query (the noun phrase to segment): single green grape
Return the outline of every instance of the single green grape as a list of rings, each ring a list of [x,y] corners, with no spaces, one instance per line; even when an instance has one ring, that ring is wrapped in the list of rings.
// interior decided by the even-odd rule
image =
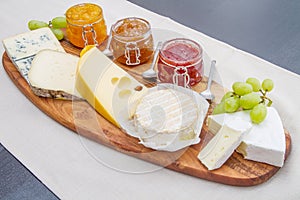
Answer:
[[[64,38],[64,34],[62,30],[60,29],[51,28],[52,31],[58,40],[62,40]]]
[[[267,92],[269,92],[273,89],[274,85],[273,81],[270,79],[265,79],[262,83],[262,89]]]
[[[235,94],[231,91],[230,91],[226,93],[225,93],[221,100],[221,102],[225,101],[225,99],[226,99],[233,96]]]
[[[230,113],[234,112],[238,110],[240,106],[240,99],[238,97],[234,96],[235,97],[230,97],[226,99],[225,98],[224,104],[224,108],[226,112]]]
[[[217,114],[221,114],[226,112],[224,106],[225,103],[223,102],[225,101],[221,102],[215,106],[215,107],[212,113],[213,115]]]
[[[267,114],[267,107],[263,104],[261,103],[257,105],[250,111],[250,117],[253,123],[258,124],[262,122],[266,118]]]
[[[48,23],[42,21],[34,20],[30,20],[28,23],[28,27],[30,30],[34,30],[45,27],[48,27]]]
[[[53,28],[57,29],[60,28],[66,28],[67,24],[66,17],[56,17],[52,19],[51,23]]]
[[[244,109],[251,109],[255,106],[259,104],[261,100],[261,98],[259,94],[254,92],[250,92],[252,93],[249,93],[245,95],[241,96],[240,101],[240,106]]]
[[[249,84],[244,82],[235,82],[232,86],[232,88],[235,94],[240,95],[238,96],[242,96],[244,95],[252,92],[253,90],[252,85]]]
[[[254,92],[258,92],[261,88],[261,84],[259,80],[256,78],[251,77],[247,79],[246,82],[247,83],[251,85],[253,89]]]

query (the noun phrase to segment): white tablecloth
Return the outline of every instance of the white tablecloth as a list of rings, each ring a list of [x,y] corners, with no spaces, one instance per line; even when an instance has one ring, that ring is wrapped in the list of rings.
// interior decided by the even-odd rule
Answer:
[[[229,88],[234,80],[244,80],[251,75],[263,79],[267,77],[274,80],[276,89],[270,95],[282,118],[284,125],[291,134],[293,145],[291,155],[282,169],[266,183],[252,187],[235,187],[211,182],[175,172],[164,168],[158,168],[148,163],[130,158],[122,154],[85,140],[48,117],[31,103],[13,84],[1,66],[0,71],[0,142],[35,175],[60,198],[65,199],[179,199],[187,198],[192,199],[261,199],[266,200],[299,199],[300,195],[300,147],[300,122],[300,91],[299,87],[300,76],[292,73],[256,57],[179,24],[167,18],[148,11],[123,0],[99,0],[94,2],[102,6],[108,27],[118,19],[128,16],[138,16],[148,19],[154,28],[160,28],[174,30],[201,43],[210,57],[217,60],[218,79],[224,86]],[[10,0],[1,3],[0,23],[2,27],[0,34],[1,39],[27,31],[27,22],[31,19],[38,19],[48,21],[52,17],[62,15],[68,7],[81,1],[69,1],[55,0],[44,2],[35,0],[25,1]],[[0,53],[4,52],[3,46]],[[95,152],[101,153],[97,156]]]

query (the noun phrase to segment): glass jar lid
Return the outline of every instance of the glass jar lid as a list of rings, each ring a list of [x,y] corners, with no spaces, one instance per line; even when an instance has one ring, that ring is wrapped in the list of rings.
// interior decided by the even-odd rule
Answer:
[[[185,38],[175,38],[177,39],[172,39],[165,42],[164,43],[160,51],[160,59],[166,64],[173,67],[181,66],[188,67],[193,66],[198,63],[202,61],[202,55],[203,51],[201,46],[196,42],[192,40]]]
[[[135,17],[129,17],[117,21],[113,26],[112,24],[111,32],[112,30],[112,35],[114,39],[119,41],[120,42],[129,42],[133,41],[138,42],[149,37],[151,34],[151,28],[150,23],[146,20],[141,18]]]
[[[66,18],[68,23],[72,25],[82,26],[86,24],[90,24],[97,23],[102,20],[103,16],[103,12],[101,7],[95,4],[91,3],[81,3],[83,4],[78,4],[71,7],[66,11]]]

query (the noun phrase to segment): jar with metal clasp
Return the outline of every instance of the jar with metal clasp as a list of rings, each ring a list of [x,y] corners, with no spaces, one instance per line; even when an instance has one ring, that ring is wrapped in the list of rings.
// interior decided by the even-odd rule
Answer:
[[[166,83],[171,83],[188,88],[200,82],[203,76],[204,71],[203,66],[203,62],[202,55],[203,51],[201,46],[199,44],[192,40],[184,38],[178,38],[169,40],[164,43],[160,51],[157,65],[158,73],[158,78],[159,82]]]
[[[82,4],[78,4],[71,7],[66,11],[67,28],[66,29],[67,39],[74,45],[81,48],[85,47],[86,45],[95,44],[97,45],[102,43],[106,39],[107,35],[107,30],[105,22],[103,15],[103,11],[101,7],[95,4],[89,3],[84,3]]]
[[[130,17],[128,18],[122,19],[116,22],[111,28],[112,39],[111,42],[111,50],[112,48],[114,58],[120,63],[130,66],[135,66],[147,62],[151,57],[153,53],[153,39],[149,22],[143,19],[135,17]]]

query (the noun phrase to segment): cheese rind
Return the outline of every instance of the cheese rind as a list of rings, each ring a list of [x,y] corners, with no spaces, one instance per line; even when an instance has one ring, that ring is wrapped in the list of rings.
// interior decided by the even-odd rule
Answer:
[[[141,129],[142,134],[146,136],[149,132],[162,133],[172,133],[190,126],[196,121],[197,115],[197,111],[195,103],[191,97],[175,90],[167,89],[163,90],[159,90],[150,92],[143,97],[137,107],[137,109],[134,115],[136,121],[137,127]]]
[[[253,124],[251,131],[243,137],[241,145],[237,148],[237,152],[241,153],[245,159],[261,162],[280,167],[282,167],[284,163],[284,159],[286,146],[284,130],[283,127],[282,122],[278,114],[278,113],[274,107],[267,107],[267,116],[265,120],[259,124]],[[251,122],[249,111],[240,111],[240,112],[212,115],[208,116],[208,127],[214,135],[224,123],[233,118],[239,117],[246,121]]]
[[[217,133],[201,151],[198,155],[198,159],[210,170],[214,170],[220,168],[227,160],[231,156],[234,151],[240,144],[243,136],[252,128],[252,124],[239,118],[235,118],[228,121],[219,129]]]
[[[157,148],[161,146],[167,146],[172,143],[178,134],[186,135],[190,135],[189,139],[193,139],[196,135],[192,127],[193,127],[197,120],[198,116],[198,111],[196,103],[192,97],[184,93],[171,89],[166,89],[162,90],[153,90],[144,96],[141,101],[137,106],[136,111],[134,115],[134,122],[138,136],[141,138],[141,143],[149,147],[153,148]]]
[[[39,96],[46,97],[56,98],[60,99],[64,99],[81,98],[75,90],[75,82],[77,65],[79,58],[71,54],[66,53],[52,50],[42,50],[37,53],[32,62],[31,67],[28,73],[28,77],[30,85],[34,93]]]
[[[145,128],[151,133],[143,132],[141,134],[137,128],[136,120],[124,120],[124,117],[120,117],[121,126],[128,134],[139,139],[141,144],[145,146],[156,150],[173,152],[200,142],[200,135],[203,123],[208,110],[209,104],[205,99],[196,92],[192,90],[174,85],[174,84],[163,83],[148,89],[148,94],[151,94],[145,99],[152,105],[148,109],[149,113],[139,112],[143,113],[144,117],[151,117],[158,116],[155,113],[151,116],[151,111],[153,107],[160,109],[159,113],[166,113],[170,112],[172,116],[172,110],[167,107],[178,106],[174,111],[176,113],[181,116],[174,116],[162,122],[171,122],[174,120],[180,123],[171,126],[163,126],[165,123],[160,123],[162,126],[158,126],[155,128],[151,127],[151,118],[149,121],[149,127],[145,122],[138,125],[142,129],[142,124],[146,125],[149,128]],[[182,119],[185,118],[189,118],[188,114],[196,113],[198,114],[194,122],[191,114],[191,119]],[[161,95],[162,98],[152,99],[157,97],[157,94],[164,94],[165,91],[169,94]],[[172,96],[174,104],[170,105],[167,105],[170,99]],[[151,104],[156,101],[156,106]],[[161,107],[163,105],[164,107],[166,103],[167,108]],[[181,92],[183,94],[176,95]],[[188,103],[186,106],[184,102]],[[147,96],[146,94],[142,99]],[[143,120],[143,117],[139,118]],[[147,100],[148,97],[151,98]],[[165,117],[162,117],[161,120]]]
[[[117,119],[122,111],[134,102],[136,102],[147,92],[147,88],[114,63],[95,47],[84,54],[80,59],[78,63],[78,71],[75,85],[77,90],[83,98],[87,100],[92,107],[96,108],[94,109],[116,126],[120,127],[119,123]],[[131,118],[134,111],[134,105],[126,114],[126,118]]]

